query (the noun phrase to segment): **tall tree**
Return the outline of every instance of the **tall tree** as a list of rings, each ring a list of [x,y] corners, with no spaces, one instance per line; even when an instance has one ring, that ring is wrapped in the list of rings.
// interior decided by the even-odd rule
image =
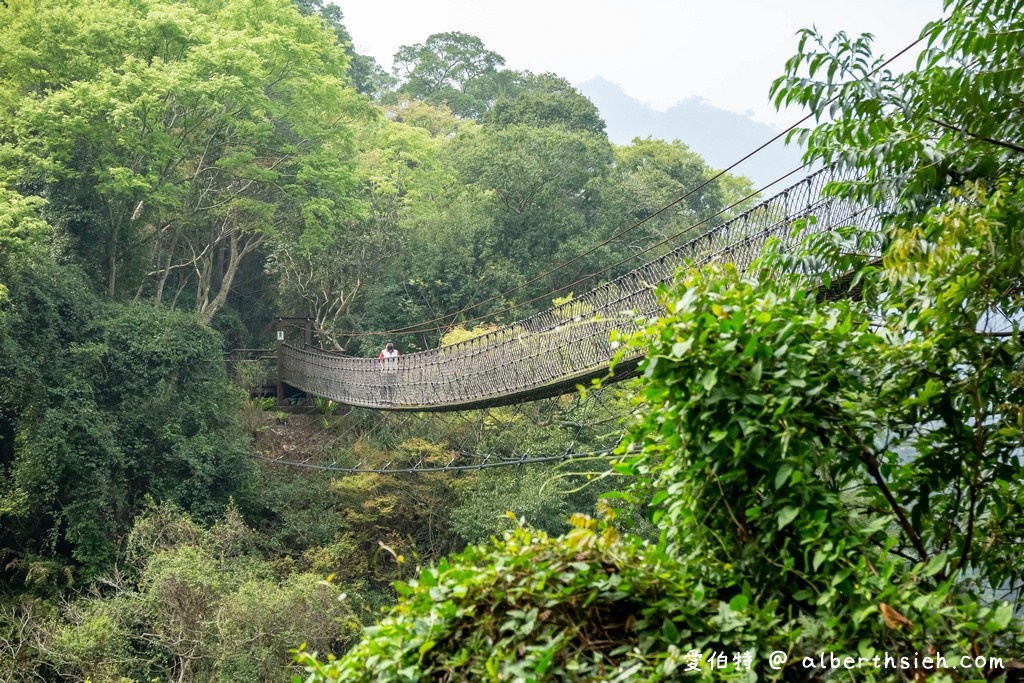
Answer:
[[[481,261],[500,273],[504,267],[524,279],[531,279],[556,264],[573,257],[597,241],[594,218],[595,210],[591,189],[593,184],[608,171],[612,160],[611,146],[603,135],[554,127],[535,128],[523,125],[484,129],[476,135],[461,137],[452,149],[461,182],[484,193],[487,198],[485,206],[493,225],[487,252],[481,255]],[[518,292],[517,298],[526,299],[574,280],[587,269],[588,264],[580,262],[570,269],[539,279],[526,290]],[[545,307],[550,303],[538,302],[536,306]]]
[[[511,72],[515,77],[508,92],[498,100],[484,118],[484,122],[502,126],[521,124],[536,127],[559,126],[571,130],[589,132],[598,135],[605,135],[605,123],[595,105],[564,79],[551,73],[537,75],[529,72]]]
[[[45,204],[45,200],[37,196],[25,196],[5,188],[0,183],[0,267],[6,271],[9,266],[9,258],[13,255],[38,248],[51,228],[40,216],[40,211]],[[5,300],[7,291],[4,281],[0,280],[0,304]]]
[[[328,24],[336,35],[338,44],[344,49],[350,60],[348,76],[357,91],[379,101],[393,91],[398,82],[396,78],[385,71],[373,57],[357,53],[353,46],[351,35],[343,23],[343,13],[337,5],[323,0],[293,0],[303,14],[313,14],[320,17]]]
[[[356,139],[359,185],[354,191],[363,211],[346,219],[342,228],[327,234],[306,234],[304,239],[277,242],[268,265],[278,277],[282,309],[300,311],[313,318],[321,343],[339,349],[348,348],[347,336],[369,324],[379,329],[397,326],[396,314],[385,291],[399,283],[405,283],[421,275],[418,253],[431,245],[414,244],[411,236],[418,217],[431,212],[435,202],[447,193],[455,178],[449,166],[443,162],[442,149],[450,144],[449,133],[474,125],[424,103],[404,101],[386,108],[386,116],[360,128]],[[368,306],[372,322],[366,319]]]
[[[398,91],[436,105],[445,104],[459,116],[478,119],[491,107],[502,89],[502,76],[498,69],[506,62],[501,55],[486,49],[479,38],[459,31],[430,35],[424,43],[401,46],[394,56],[394,74],[404,80]]]
[[[224,305],[241,261],[271,239],[308,228],[321,230],[324,216],[352,210],[346,197],[353,182],[351,120],[369,115],[366,106],[345,83],[347,58],[325,26],[285,1],[226,0],[198,8],[174,3],[163,6],[106,0],[87,9],[15,1],[2,8],[4,44],[15,46],[3,58],[5,111],[0,136],[22,164],[21,182],[47,188],[50,218],[71,235],[88,270],[101,274],[107,293],[149,295],[162,302],[170,284],[208,321]],[[63,52],[43,49],[43,45],[82,46],[67,69]]]
[[[663,253],[687,239],[695,237],[721,222],[730,215],[721,211],[726,207],[721,181],[708,182],[715,173],[699,156],[678,140],[671,143],[659,140],[636,138],[630,145],[615,147],[615,164],[608,177],[599,184],[601,230],[609,236],[624,230],[629,230],[610,245],[608,257],[617,261],[635,255],[635,259],[625,261],[616,270],[618,274]],[[636,229],[631,226],[642,221],[646,221]],[[666,240],[660,248],[654,245]],[[736,182],[731,175],[724,178]]]

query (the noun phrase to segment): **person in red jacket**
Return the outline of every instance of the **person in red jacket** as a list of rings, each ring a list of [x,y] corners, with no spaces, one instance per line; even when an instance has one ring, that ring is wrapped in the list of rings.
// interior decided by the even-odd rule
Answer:
[[[382,374],[381,395],[382,402],[387,403],[394,403],[396,396],[396,387],[397,373],[400,356],[400,352],[396,349],[393,341],[388,341],[384,349],[380,352],[379,359]]]

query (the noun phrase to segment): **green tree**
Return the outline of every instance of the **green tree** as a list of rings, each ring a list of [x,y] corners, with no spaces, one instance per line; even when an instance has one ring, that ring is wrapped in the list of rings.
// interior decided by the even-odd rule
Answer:
[[[44,216],[73,237],[73,245],[89,271],[100,275],[108,294],[178,300],[181,293],[207,323],[226,303],[241,263],[272,240],[334,228],[333,221],[355,210],[347,196],[353,182],[351,121],[369,115],[364,101],[345,85],[348,60],[332,34],[316,18],[304,17],[286,0],[267,3],[232,0],[196,7],[172,3],[150,5],[107,0],[89,8],[17,2],[0,7],[5,54],[0,139],[18,164],[17,181],[26,187],[40,187],[50,203]]]
[[[601,257],[619,262],[640,251],[641,257],[623,262],[611,275],[617,275],[637,266],[640,262],[654,258],[683,242],[705,232],[740,212],[743,205],[727,210],[728,206],[753,192],[750,181],[728,174],[709,183],[716,173],[703,159],[678,140],[672,142],[635,138],[630,145],[615,147],[615,161],[612,170],[598,185],[596,191],[600,199],[598,220],[603,234],[611,235],[642,221],[643,225],[626,233],[607,247]],[[666,240],[666,244],[648,251],[651,247]]]
[[[394,56],[394,74],[404,80],[398,91],[436,105],[446,105],[458,116],[477,119],[490,109],[502,89],[503,77],[497,68],[506,63],[502,56],[485,48],[483,42],[475,36],[456,31],[430,35],[424,43],[401,46]]]
[[[484,118],[484,122],[500,126],[517,125],[526,125],[534,127],[561,126],[569,130],[589,132],[598,135],[605,135],[605,123],[594,104],[573,87],[563,78],[551,73],[537,75],[529,72],[518,73],[513,90],[497,101]]]
[[[450,144],[449,133],[473,127],[472,122],[460,121],[447,112],[424,103],[403,101],[385,108],[385,116],[361,128],[356,139],[358,188],[353,189],[364,211],[344,222],[344,229],[310,240],[280,243],[269,259],[270,270],[278,276],[281,305],[287,310],[303,310],[314,319],[321,342],[339,349],[348,347],[347,335],[368,325],[380,330],[396,326],[402,312],[395,312],[390,292],[425,272],[421,268],[423,254],[445,247],[439,234],[424,234],[415,229],[423,215],[431,215],[455,182],[454,171],[444,157],[444,149]]]
[[[534,128],[523,124],[485,130],[475,137],[466,136],[458,142],[454,151],[462,180],[486,193],[494,227],[493,254],[482,255],[485,262],[508,260],[526,278],[542,272],[545,268],[574,256],[593,244],[595,236],[594,212],[591,189],[593,183],[608,172],[612,159],[612,151],[606,137],[580,131],[565,130],[556,127]],[[554,288],[551,280],[545,279],[520,295],[524,297]],[[560,273],[555,276],[563,282],[590,265],[581,262],[574,273]]]
[[[41,592],[97,575],[114,561],[119,534],[129,528],[145,494],[176,502],[201,516],[216,515],[248,477],[249,462],[235,417],[240,398],[226,379],[219,336],[190,315],[141,306],[108,306],[91,293],[87,280],[75,267],[37,258],[14,261],[7,277],[11,295],[3,307],[4,326],[0,329],[0,367],[6,380],[0,390],[0,493],[3,497],[0,544],[6,557],[3,582],[36,584]]]
[[[450,314],[482,301],[487,303],[472,310],[471,317],[504,310],[511,303],[536,297],[568,281],[590,265],[584,261],[573,270],[539,278],[546,269],[592,245],[594,237],[594,211],[589,190],[593,180],[607,171],[612,152],[606,137],[557,127],[535,128],[523,125],[500,127],[487,126],[465,127],[443,147],[440,168],[443,191],[408,214],[407,247],[390,287],[381,290],[367,311],[367,319],[380,320],[382,330]],[[503,313],[503,321],[546,306],[548,299],[538,298],[531,308]],[[435,332],[420,339],[406,339],[406,345],[433,346],[440,334]],[[519,288],[529,279],[537,280],[527,288]]]
[[[488,546],[474,546],[457,556],[422,570],[414,581],[396,584],[401,596],[398,606],[375,626],[367,629],[364,639],[342,660],[317,661],[315,654],[300,652],[297,659],[306,666],[307,681],[487,680],[504,678],[541,681],[672,680],[687,668],[682,649],[666,650],[664,631],[679,635],[672,619],[693,618],[691,610],[701,600],[700,587],[680,581],[665,581],[665,576],[677,577],[682,569],[678,562],[648,546],[624,542],[613,528],[600,529],[594,519],[575,514],[570,532],[561,538],[519,527]]]
[[[16,192],[0,187],[0,259],[13,252],[19,252],[39,244],[49,231],[49,227],[39,215],[46,202],[43,198],[36,196],[23,196]]]

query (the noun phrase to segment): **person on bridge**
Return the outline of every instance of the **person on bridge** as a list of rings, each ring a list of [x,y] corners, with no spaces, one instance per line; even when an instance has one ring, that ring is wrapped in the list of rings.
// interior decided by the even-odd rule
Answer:
[[[396,396],[397,373],[400,356],[400,352],[396,349],[393,341],[388,341],[384,349],[380,352],[379,359],[382,374],[381,397],[382,402],[387,403],[394,403]]]

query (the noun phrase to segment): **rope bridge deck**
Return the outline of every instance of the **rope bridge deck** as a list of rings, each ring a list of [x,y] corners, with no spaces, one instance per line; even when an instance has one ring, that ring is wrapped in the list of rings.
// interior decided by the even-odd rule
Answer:
[[[753,208],[636,269],[591,290],[577,298],[474,339],[431,350],[404,355],[394,367],[384,367],[378,359],[339,356],[327,352],[282,346],[277,368],[282,381],[305,392],[349,405],[388,410],[449,411],[516,403],[573,391],[578,384],[606,375],[617,350],[610,340],[613,330],[627,335],[639,329],[646,319],[664,314],[664,308],[657,300],[655,290],[660,283],[669,282],[683,263],[730,262],[745,270],[760,253],[767,239],[777,237],[792,244],[791,227],[795,220],[815,216],[816,222],[810,229],[824,231],[855,223],[865,227],[876,227],[879,215],[869,207],[820,197],[824,185],[839,178],[834,168],[826,168]],[[638,350],[618,363],[612,382],[633,376],[643,353]]]

